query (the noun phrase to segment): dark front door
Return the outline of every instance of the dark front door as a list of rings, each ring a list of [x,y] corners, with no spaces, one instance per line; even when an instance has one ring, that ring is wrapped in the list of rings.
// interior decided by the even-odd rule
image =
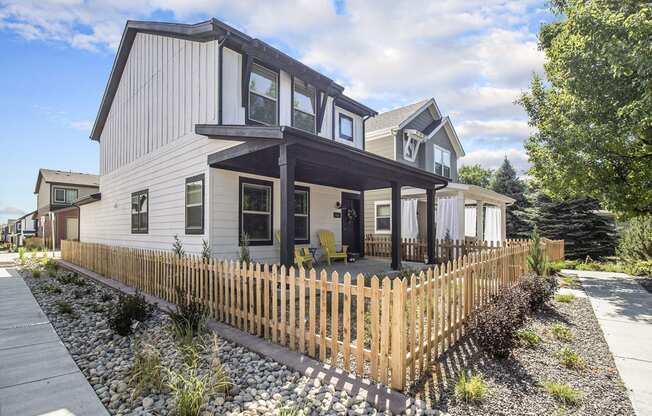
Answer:
[[[361,224],[360,217],[361,207],[359,195],[343,193],[341,202],[342,206],[342,244],[349,246],[348,252],[360,254],[360,247],[361,243],[360,238],[360,228]]]

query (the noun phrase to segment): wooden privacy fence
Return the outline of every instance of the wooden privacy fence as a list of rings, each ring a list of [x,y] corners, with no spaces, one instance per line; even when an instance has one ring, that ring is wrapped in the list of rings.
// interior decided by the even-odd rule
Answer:
[[[115,247],[97,244],[62,241],[62,259],[173,303],[178,302],[176,289],[180,287],[182,295],[206,305],[211,317],[278,344],[399,390],[403,390],[426,370],[428,364],[455,343],[465,332],[465,324],[477,306],[481,306],[504,288],[515,284],[527,269],[528,242],[470,254],[404,279],[344,275],[265,265],[201,259],[197,256],[177,256],[170,252]],[[558,250],[559,242],[544,245],[545,251]]]
[[[506,240],[499,242],[492,242],[473,240],[453,240],[437,239],[435,242],[435,263],[441,264],[459,257],[480,251],[527,243],[527,240]],[[427,248],[426,241],[418,239],[405,238],[401,240],[401,258],[403,261],[420,262],[424,262],[427,257]],[[391,257],[391,237],[387,236],[379,236],[372,234],[365,235],[365,253],[367,256],[386,257]]]

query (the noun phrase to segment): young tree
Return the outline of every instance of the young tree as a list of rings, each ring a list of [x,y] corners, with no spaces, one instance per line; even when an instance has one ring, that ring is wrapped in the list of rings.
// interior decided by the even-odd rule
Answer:
[[[515,203],[507,208],[506,212],[507,232],[507,238],[529,238],[531,227],[527,220],[525,210],[529,206],[525,195],[527,188],[523,181],[517,177],[516,172],[506,157],[499,169],[495,172],[492,187],[494,191],[515,199]]]
[[[465,184],[476,185],[485,188],[489,188],[491,185],[493,174],[493,170],[489,169],[484,169],[478,164],[473,165],[465,166],[459,168],[458,172],[459,182]]]
[[[528,113],[530,122],[538,131],[527,140],[526,147],[532,167],[530,172],[541,184],[545,193],[562,198],[592,197],[600,201],[605,208],[628,217],[652,213],[652,74],[652,4],[642,0],[552,0],[551,8],[559,17],[558,21],[542,25],[539,36],[541,48],[548,58],[545,64],[546,81],[535,75],[530,91],[521,97],[520,102]]]

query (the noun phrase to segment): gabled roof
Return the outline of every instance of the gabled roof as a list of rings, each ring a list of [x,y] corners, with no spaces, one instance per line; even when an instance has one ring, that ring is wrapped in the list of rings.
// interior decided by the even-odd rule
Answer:
[[[36,211],[32,211],[32,212],[27,213],[17,219],[16,221],[19,221],[23,219],[36,213]]]
[[[430,100],[426,99],[379,114],[378,115],[367,120],[365,127],[366,132],[372,132],[374,131],[397,127],[405,120],[414,114],[426,104]]]
[[[66,184],[71,185],[94,187],[99,187],[99,176],[97,175],[77,172],[56,170],[44,169],[39,169],[39,173],[37,179],[34,193],[37,194],[42,180],[48,183]]]
[[[449,116],[445,116],[439,123],[432,123],[426,128],[427,134],[424,130],[424,134],[426,134],[428,139],[432,138],[440,129],[444,128],[456,152],[458,157],[466,156],[460,140],[450,120]]]
[[[344,87],[315,70],[259,39],[254,38],[214,18],[203,22],[192,24],[143,21],[127,21],[94,125],[91,132],[90,138],[99,141],[100,137],[128,59],[129,54],[137,33],[144,33],[201,42],[217,40],[224,43],[229,48],[246,53],[255,58],[274,62],[274,66],[294,74],[299,74],[305,80],[318,86],[332,95],[342,98],[344,104],[352,107],[362,115],[372,115],[377,114],[374,110],[343,95]]]

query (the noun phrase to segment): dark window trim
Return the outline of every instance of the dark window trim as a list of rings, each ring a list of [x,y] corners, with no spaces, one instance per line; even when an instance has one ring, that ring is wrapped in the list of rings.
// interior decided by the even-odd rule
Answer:
[[[291,78],[291,98],[290,102],[291,110],[291,126],[301,130],[306,131],[312,134],[318,135],[317,128],[317,121],[318,111],[317,98],[318,92],[316,87],[306,81],[304,81],[300,78],[295,78],[293,75]],[[306,85],[308,89],[312,88],[314,93],[314,104],[315,108],[314,111],[315,115],[311,115],[301,110],[295,109],[294,106],[295,84],[297,79]],[[314,129],[312,131],[303,129],[299,127],[295,126],[295,119],[294,115],[295,111],[301,112],[302,113],[313,117],[313,125]]]
[[[274,198],[274,186],[273,182],[247,177],[239,176],[238,197],[238,247],[241,247],[242,235],[242,196],[243,184],[265,185],[270,187],[270,240],[250,241],[250,246],[266,246],[273,245],[274,241]]]
[[[308,200],[307,226],[307,239],[296,239],[296,218],[295,219],[295,244],[305,245],[306,244],[310,244],[310,231],[311,211],[310,188],[305,186],[295,185],[295,192],[298,190],[307,192]],[[296,213],[295,216],[296,217]]]
[[[249,86],[251,74],[253,70],[254,64],[275,73],[277,78],[277,86],[276,91],[277,95],[276,100],[276,126],[280,125],[280,103],[281,99],[280,94],[281,74],[279,69],[270,66],[256,59],[253,59],[247,75],[247,83],[245,87],[245,97],[243,97],[245,112],[245,123],[248,125],[267,126],[264,123],[254,120],[249,117]],[[243,65],[243,71],[246,71],[245,65]],[[246,58],[243,54],[243,63]]]
[[[338,138],[341,139],[349,141],[354,142],[354,136],[353,138],[354,130],[354,125],[353,118],[341,112],[339,112],[338,119]],[[351,123],[351,131],[352,135],[351,136],[347,136],[342,134],[341,131],[342,120],[343,118],[348,119]]]
[[[197,235],[204,234],[205,218],[205,174],[200,174],[192,177],[186,178],[185,182],[184,191],[184,213],[185,235]],[[201,180],[202,205],[201,228],[193,228],[188,226],[188,218],[187,195],[187,187],[188,183],[196,182]]]
[[[131,233],[134,234],[147,234],[149,227],[149,189],[139,191],[131,193],[130,206],[130,211]],[[147,225],[143,230],[142,228],[134,229],[133,218],[132,205],[132,201],[133,197],[146,193],[147,197],[146,201],[147,207]],[[140,212],[137,214],[140,215]]]

